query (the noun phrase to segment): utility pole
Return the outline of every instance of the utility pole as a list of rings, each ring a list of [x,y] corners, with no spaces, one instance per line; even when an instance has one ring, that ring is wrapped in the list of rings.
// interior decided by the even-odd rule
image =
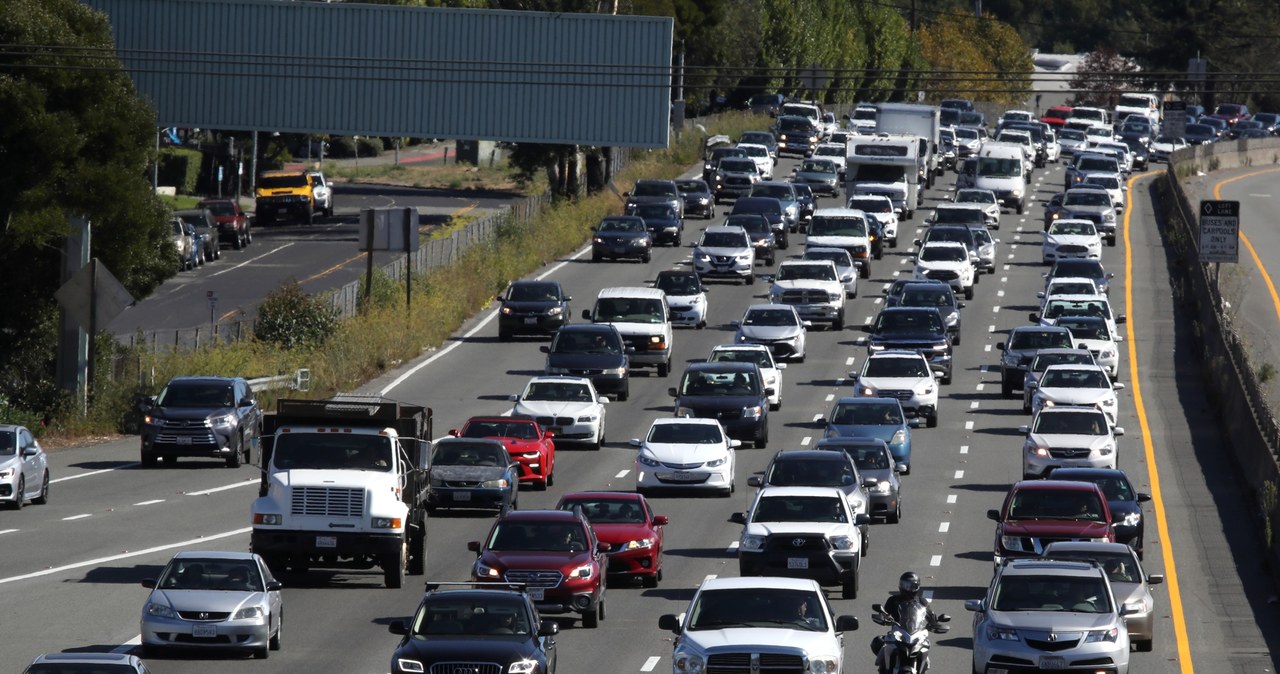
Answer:
[[[912,33],[916,32],[918,28],[917,9],[917,0],[912,0],[909,19],[910,19],[910,25]]]
[[[975,16],[980,19],[982,16],[982,0],[975,0]]]

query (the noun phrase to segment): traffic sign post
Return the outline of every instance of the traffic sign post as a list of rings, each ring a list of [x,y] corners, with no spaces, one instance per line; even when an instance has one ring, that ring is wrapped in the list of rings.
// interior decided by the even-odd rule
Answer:
[[[216,319],[215,314],[218,302],[217,294],[211,290],[206,292],[206,296],[210,314],[210,325],[211,337],[213,336],[216,325]]]
[[[1163,119],[1161,129],[1163,135],[1174,137],[1181,137],[1185,135],[1186,123],[1186,102],[1179,100],[1175,101],[1171,100],[1164,103]]]
[[[1199,262],[1238,263],[1239,221],[1239,201],[1201,200],[1200,205],[1199,230]]]

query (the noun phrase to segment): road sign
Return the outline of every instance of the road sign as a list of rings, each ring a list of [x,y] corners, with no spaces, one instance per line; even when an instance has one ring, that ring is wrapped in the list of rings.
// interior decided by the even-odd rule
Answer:
[[[1199,219],[1200,232],[1199,243],[1199,261],[1203,263],[1214,262],[1238,263],[1239,219],[1239,201],[1203,200],[1200,202]]]
[[[820,67],[819,63],[814,63],[806,68],[802,69],[797,73],[804,88],[809,91],[815,93],[825,88],[829,82],[829,78],[826,70]]]
[[[83,267],[55,292],[54,297],[75,321],[86,331],[100,330],[106,326],[135,300],[126,289],[105,267],[95,259]]]
[[[1166,101],[1164,104],[1163,118],[1161,128],[1161,135],[1173,137],[1182,137],[1185,135],[1186,121],[1186,102],[1178,100],[1176,101]]]

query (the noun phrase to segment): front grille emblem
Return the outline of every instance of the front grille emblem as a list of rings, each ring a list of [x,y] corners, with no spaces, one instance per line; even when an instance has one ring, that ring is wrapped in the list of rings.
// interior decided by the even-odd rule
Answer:
[[[805,544],[805,539],[801,538],[794,538],[791,542],[794,547],[801,547]]]
[[[209,616],[210,615],[206,612],[200,612],[198,615],[198,619],[203,620],[207,620]]]
[[[1052,632],[1048,634],[1048,641],[1052,642],[1056,642],[1058,638],[1057,634]]]

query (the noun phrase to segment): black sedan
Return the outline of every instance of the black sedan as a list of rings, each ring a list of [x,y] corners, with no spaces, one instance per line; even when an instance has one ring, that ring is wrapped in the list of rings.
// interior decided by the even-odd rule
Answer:
[[[666,204],[658,203],[640,203],[627,206],[627,215],[637,216],[642,219],[652,239],[653,245],[668,244],[672,246],[681,246],[683,230],[683,221],[678,211]]]
[[[724,221],[724,226],[740,227],[747,232],[755,251],[756,261],[762,261],[766,266],[771,266],[775,263],[777,242],[773,229],[768,220],[761,214],[740,214],[730,216]]]
[[[686,216],[699,215],[706,219],[711,219],[715,217],[715,197],[706,181],[695,179],[693,180],[676,180],[677,187],[684,200]]]
[[[633,258],[646,263],[650,260],[653,240],[643,218],[635,216],[611,216],[603,219],[601,223],[595,228],[592,240],[592,263],[606,259]]]
[[[522,280],[511,283],[505,294],[497,297],[501,304],[499,312],[499,339],[505,341],[517,334],[552,334],[570,320],[570,302],[572,298],[564,293],[559,281],[544,281]]]
[[[390,623],[389,632],[403,636],[391,659],[391,673],[400,674],[447,671],[468,672],[492,671],[555,673],[557,660],[555,635],[559,633],[556,621],[542,619],[526,594],[514,586],[494,583],[494,587],[446,589],[430,584],[411,621],[395,620]]]
[[[766,388],[758,366],[753,362],[694,362],[686,369],[679,387],[669,388],[669,393],[675,400],[676,416],[718,419],[729,437],[754,443],[757,449],[765,447],[768,441],[768,397],[770,390]]]
[[[1124,471],[1118,469],[1086,468],[1056,468],[1048,475],[1048,479],[1090,482],[1096,483],[1106,496],[1114,525],[1116,542],[1127,543],[1133,549],[1142,560],[1145,540],[1145,521],[1141,504],[1152,500],[1149,494],[1136,492]]]

